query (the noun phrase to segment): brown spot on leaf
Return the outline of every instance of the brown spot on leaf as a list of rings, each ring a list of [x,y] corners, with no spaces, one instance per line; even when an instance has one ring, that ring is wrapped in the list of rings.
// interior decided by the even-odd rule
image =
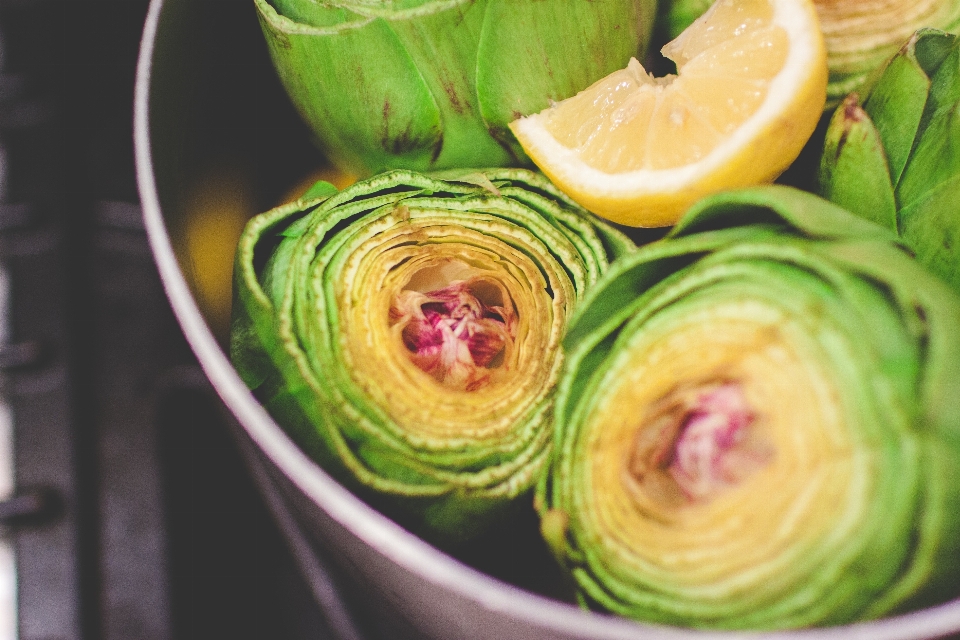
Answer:
[[[467,111],[467,107],[462,100],[457,90],[457,85],[453,82],[449,80],[445,80],[442,84],[452,109],[458,114],[462,114]]]
[[[444,143],[444,138],[442,133],[437,139],[433,146],[433,149],[431,157],[431,164],[436,164],[442,152],[443,147]]]
[[[859,96],[855,91],[846,97],[840,107],[843,111],[843,129],[837,144],[835,153],[835,157],[839,158],[848,139],[853,126],[865,119],[867,115],[859,104]]]

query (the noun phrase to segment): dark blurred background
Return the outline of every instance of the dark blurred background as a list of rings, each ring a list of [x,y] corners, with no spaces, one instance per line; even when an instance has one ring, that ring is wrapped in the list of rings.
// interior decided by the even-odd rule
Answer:
[[[19,639],[23,640],[249,638],[293,639],[330,637],[274,525],[240,462],[217,402],[183,338],[164,297],[141,223],[133,161],[132,102],[139,40],[147,10],[147,0],[0,0],[0,264],[9,285],[0,350],[0,394],[12,409],[14,490],[0,505],[3,536],[15,545]],[[196,207],[209,213],[207,226],[198,230],[197,253],[233,250],[215,239],[238,232],[244,216],[270,205],[303,176],[284,174],[265,139],[253,156],[278,166],[271,172],[231,158],[229,110],[222,129],[208,131],[217,155],[197,158]],[[198,68],[198,81],[209,84],[209,109],[223,109],[226,101],[261,97],[217,94],[219,74],[270,74],[264,50],[256,44],[240,60],[226,47],[219,68]],[[258,27],[251,3],[240,0],[203,1],[204,25],[215,25],[222,14],[228,32],[255,42]],[[224,329],[228,307],[217,275],[212,282],[194,283],[218,329]],[[302,148],[282,150],[304,167],[319,161],[306,140]],[[247,193],[248,178],[265,182]]]

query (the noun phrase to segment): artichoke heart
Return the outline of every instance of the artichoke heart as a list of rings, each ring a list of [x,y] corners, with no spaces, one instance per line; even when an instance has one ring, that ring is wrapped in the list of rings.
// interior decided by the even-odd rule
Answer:
[[[364,177],[393,167],[420,171],[482,166],[513,166],[529,162],[506,125],[518,117],[541,111],[553,101],[565,99],[626,64],[632,56],[643,56],[656,13],[656,0],[539,0],[533,3],[502,0],[254,0],[273,63],[290,98],[313,133],[326,158],[345,171]]]
[[[242,378],[282,426],[330,472],[389,513],[430,538],[456,542],[479,532],[530,490],[545,460],[551,430],[554,389],[562,361],[560,343],[571,310],[614,258],[635,248],[627,238],[565,199],[544,177],[519,168],[461,172],[434,178],[400,169],[360,182],[340,192],[322,182],[300,199],[250,220],[237,251],[231,356]]]
[[[960,329],[960,298],[910,258],[889,231],[864,221],[811,194],[779,185],[714,195],[694,207],[667,236],[614,263],[577,312],[564,342],[567,358],[558,390],[554,458],[536,493],[543,534],[561,565],[568,571],[584,604],[646,621],[703,628],[764,630],[842,624],[955,597],[960,555]]]

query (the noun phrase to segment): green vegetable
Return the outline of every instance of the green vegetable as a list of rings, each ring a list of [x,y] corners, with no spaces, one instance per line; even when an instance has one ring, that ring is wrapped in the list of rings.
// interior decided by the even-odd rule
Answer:
[[[819,193],[849,210],[900,233],[920,261],[955,287],[960,288],[960,161],[960,43],[955,35],[932,29],[919,30],[885,66],[863,104],[857,94],[849,95],[830,121],[820,165]]]
[[[308,0],[255,0],[271,57],[284,86],[329,159],[340,168],[362,176],[389,168],[407,168],[419,171],[461,167],[513,165],[527,161],[506,123],[549,106],[550,101],[567,98],[609,73],[626,65],[631,56],[643,56],[656,11],[656,0],[544,0],[521,2],[513,0],[342,0],[331,2]]]
[[[243,380],[290,435],[329,472],[378,507],[431,540],[459,542],[480,532],[529,492],[544,464],[551,431],[554,388],[562,362],[560,341],[573,308],[615,257],[633,249],[633,243],[565,198],[542,176],[519,168],[448,173],[432,177],[396,169],[338,191],[321,182],[301,199],[252,219],[244,232],[237,251],[231,357]]]
[[[663,33],[664,40],[671,41],[675,39],[691,24],[704,13],[713,4],[714,0],[664,0],[660,5],[660,15],[658,19],[660,29]]]
[[[558,390],[553,460],[536,493],[543,533],[586,605],[657,623],[720,629],[771,629],[841,624],[955,598],[960,550],[960,298],[908,256],[891,233],[810,194],[778,185],[710,196],[694,207],[664,240],[649,244],[614,264],[578,310],[564,343],[568,356]]]

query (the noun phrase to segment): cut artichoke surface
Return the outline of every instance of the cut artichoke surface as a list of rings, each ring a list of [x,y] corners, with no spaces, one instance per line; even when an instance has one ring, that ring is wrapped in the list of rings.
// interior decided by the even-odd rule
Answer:
[[[529,491],[544,463],[550,437],[554,388],[562,362],[560,343],[570,313],[614,258],[635,248],[630,240],[565,199],[545,178],[523,169],[457,172],[439,179],[401,170],[383,174],[340,191],[322,182],[299,200],[256,217],[248,225],[238,247],[231,356],[242,378],[282,426],[331,473],[430,539],[457,541],[471,537]]]
[[[273,63],[287,91],[331,163],[360,176],[391,168],[406,168],[420,171],[474,166],[505,166],[528,162],[506,126],[512,119],[545,109],[551,101],[567,98],[645,51],[656,12],[656,0],[540,0],[532,3],[509,0],[340,0],[332,3],[307,0],[254,0]]]
[[[895,236],[812,195],[784,187],[771,186],[712,196],[693,208],[664,240],[648,245],[613,265],[576,314],[564,343],[568,356],[559,388],[553,461],[536,494],[544,536],[579,590],[583,603],[642,620],[704,628],[772,629],[841,624],[954,597],[960,553],[960,299],[897,246]]]

